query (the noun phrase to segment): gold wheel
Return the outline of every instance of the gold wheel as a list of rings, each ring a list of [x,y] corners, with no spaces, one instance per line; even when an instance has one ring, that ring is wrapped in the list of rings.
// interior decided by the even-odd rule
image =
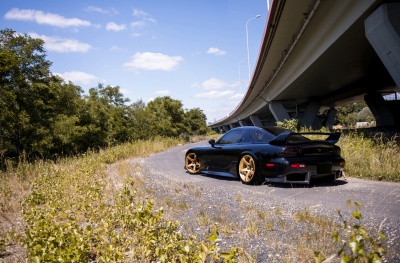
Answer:
[[[194,174],[199,172],[200,168],[200,162],[198,161],[195,153],[190,153],[186,156],[185,163],[186,169],[187,169],[189,173]]]
[[[250,183],[254,181],[255,177],[255,172],[256,168],[254,160],[252,156],[248,155],[244,155],[241,159],[239,165],[239,173],[241,180],[245,183]]]

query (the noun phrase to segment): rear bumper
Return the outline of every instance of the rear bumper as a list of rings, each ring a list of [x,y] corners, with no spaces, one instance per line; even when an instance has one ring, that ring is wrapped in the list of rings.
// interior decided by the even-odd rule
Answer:
[[[311,180],[312,179],[321,178],[325,178],[333,182],[337,180],[339,178],[343,176],[343,171],[335,171],[335,172],[328,174],[314,174],[311,172],[301,173],[297,173],[289,174],[284,176],[272,177],[266,177],[264,182],[284,183],[305,184],[309,184]]]
[[[343,176],[343,169],[344,167],[340,165],[340,162],[328,162],[320,162],[316,164],[306,164],[304,168],[293,168],[286,164],[277,165],[273,171],[266,169],[264,171],[264,177],[266,182],[289,183],[305,184],[309,184],[312,179],[323,178],[330,181],[335,181],[339,178]]]

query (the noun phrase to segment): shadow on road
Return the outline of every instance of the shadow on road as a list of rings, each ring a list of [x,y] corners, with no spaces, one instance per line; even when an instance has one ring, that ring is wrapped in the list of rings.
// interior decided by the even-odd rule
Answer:
[[[345,179],[341,178],[342,179],[339,179],[334,182],[327,181],[323,179],[312,179],[310,183],[311,184],[303,184],[281,183],[276,183],[266,182],[261,184],[255,185],[253,186],[258,187],[263,187],[268,186],[266,187],[288,188],[307,188],[324,187],[326,188],[331,187],[335,187],[347,184],[349,182]],[[236,181],[240,184],[240,180],[234,177],[217,175],[205,174],[196,174],[205,177],[214,179],[220,181]],[[189,174],[188,172],[185,173]]]
[[[341,179],[337,180],[334,182],[328,182],[321,179],[313,179],[315,180],[311,180],[310,184],[301,184],[281,183],[272,183],[268,182],[261,185],[264,186],[282,188],[307,188],[324,187],[326,188],[331,187],[335,187],[347,184],[348,182],[347,180]]]

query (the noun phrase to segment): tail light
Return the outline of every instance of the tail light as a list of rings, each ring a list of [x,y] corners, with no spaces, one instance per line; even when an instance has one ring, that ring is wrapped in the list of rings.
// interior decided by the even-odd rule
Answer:
[[[343,162],[340,162],[340,166],[343,167],[345,166],[345,161],[341,161]]]
[[[304,164],[299,163],[298,163],[291,164],[291,167],[294,168],[304,168],[307,166]]]
[[[273,163],[268,163],[267,162],[266,167],[269,168],[275,167],[275,164]]]

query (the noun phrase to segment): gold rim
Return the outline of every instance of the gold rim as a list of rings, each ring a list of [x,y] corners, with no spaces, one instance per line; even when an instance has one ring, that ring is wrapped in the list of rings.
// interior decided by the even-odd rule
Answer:
[[[194,173],[198,173],[200,169],[200,162],[198,161],[195,153],[190,153],[186,156],[186,160],[185,162],[186,168],[190,174],[191,173],[194,174]]]
[[[254,177],[255,173],[255,163],[253,158],[249,155],[244,155],[241,159],[239,165],[239,174],[242,181],[248,183],[252,181]]]

